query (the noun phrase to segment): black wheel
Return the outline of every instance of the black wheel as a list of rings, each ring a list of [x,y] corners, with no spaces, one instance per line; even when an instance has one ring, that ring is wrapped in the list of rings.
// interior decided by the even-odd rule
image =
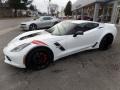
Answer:
[[[37,25],[36,24],[32,24],[29,26],[29,30],[37,30]]]
[[[27,55],[26,59],[25,64],[28,69],[32,69],[39,70],[46,68],[49,66],[53,59],[53,55],[52,55],[51,51],[45,48],[37,48],[33,50]]]
[[[114,38],[112,34],[107,34],[109,35],[104,36],[100,43],[99,48],[101,50],[107,50],[112,44]]]

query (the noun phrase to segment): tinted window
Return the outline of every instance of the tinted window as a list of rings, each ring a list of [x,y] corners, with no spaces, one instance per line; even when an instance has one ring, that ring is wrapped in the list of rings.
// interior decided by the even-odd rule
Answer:
[[[75,27],[68,32],[67,31],[67,35],[71,35],[76,33],[78,31],[82,31],[84,30],[80,27],[76,25]]]
[[[46,31],[53,34],[54,35],[61,35],[59,36],[64,35],[72,35],[76,33],[78,31],[85,31],[83,32],[90,30],[99,26],[99,24],[93,23],[86,23],[76,24],[65,21],[64,21],[60,23],[47,30]]]
[[[81,23],[83,24],[79,24],[79,28],[81,29],[78,30],[83,31],[84,31],[84,32],[95,28],[99,26],[99,24],[95,23]]]
[[[84,32],[95,28],[99,26],[99,24],[95,23],[82,23],[77,25],[76,24],[76,28],[75,26],[74,29],[68,32],[70,33],[67,34],[73,34],[77,32],[78,31],[84,31]]]
[[[51,20],[53,18],[49,17],[43,17],[43,20]]]
[[[79,29],[79,31],[84,31],[84,32],[88,30],[87,26],[86,28],[87,23],[83,23],[78,25]]]
[[[95,23],[87,23],[85,26],[86,29],[89,30],[93,29],[99,26],[99,24]]]

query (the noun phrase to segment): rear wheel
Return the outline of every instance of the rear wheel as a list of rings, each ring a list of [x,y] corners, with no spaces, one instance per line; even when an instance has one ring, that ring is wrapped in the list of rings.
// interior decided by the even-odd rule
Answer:
[[[107,34],[109,35],[104,36],[100,43],[99,48],[101,50],[107,50],[112,44],[114,38],[112,34]]]
[[[33,50],[27,55],[25,65],[26,63],[26,67],[29,69],[33,69],[38,70],[46,68],[49,66],[53,58],[51,53],[48,49],[44,48],[37,48]]]

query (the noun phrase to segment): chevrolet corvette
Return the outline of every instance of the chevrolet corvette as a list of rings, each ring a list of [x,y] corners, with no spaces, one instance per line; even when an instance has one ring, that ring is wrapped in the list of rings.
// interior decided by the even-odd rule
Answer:
[[[9,64],[16,67],[22,68],[39,69],[43,69],[49,66],[50,64],[51,63],[63,57],[73,54],[83,51],[93,49],[107,50],[112,44],[115,39],[117,33],[117,29],[115,25],[114,24],[102,23],[95,22],[91,21],[77,20],[67,20],[62,22],[61,22],[50,28],[45,30],[41,30],[31,31],[24,33],[18,36],[8,43],[8,44],[4,49],[3,51],[5,56],[5,63]]]

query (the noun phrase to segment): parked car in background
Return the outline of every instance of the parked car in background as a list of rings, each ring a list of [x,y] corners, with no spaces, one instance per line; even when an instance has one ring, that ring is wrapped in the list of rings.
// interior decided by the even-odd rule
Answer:
[[[42,16],[37,19],[34,19],[30,21],[21,23],[20,27],[24,30],[36,30],[42,28],[46,28],[51,27],[60,22],[60,19],[56,18],[57,17],[47,16]]]
[[[86,15],[84,15],[83,18],[83,20],[86,20],[93,21],[93,18]],[[77,17],[77,20],[82,20],[81,15]]]
[[[62,20],[61,21],[65,20],[69,20],[73,19],[72,16],[63,16],[58,18]]]
[[[90,21],[76,20],[68,20],[66,21],[60,22],[60,23],[48,29],[40,31],[39,30],[35,31],[32,31],[24,33],[23,34],[18,36],[11,41],[4,49],[5,61],[5,63],[21,68],[44,69],[43,68],[49,67],[49,64],[63,57],[76,53],[83,51],[92,49],[96,49],[105,50],[109,48],[112,44],[115,39],[117,32],[116,26],[114,24],[102,23],[94,22]]]

